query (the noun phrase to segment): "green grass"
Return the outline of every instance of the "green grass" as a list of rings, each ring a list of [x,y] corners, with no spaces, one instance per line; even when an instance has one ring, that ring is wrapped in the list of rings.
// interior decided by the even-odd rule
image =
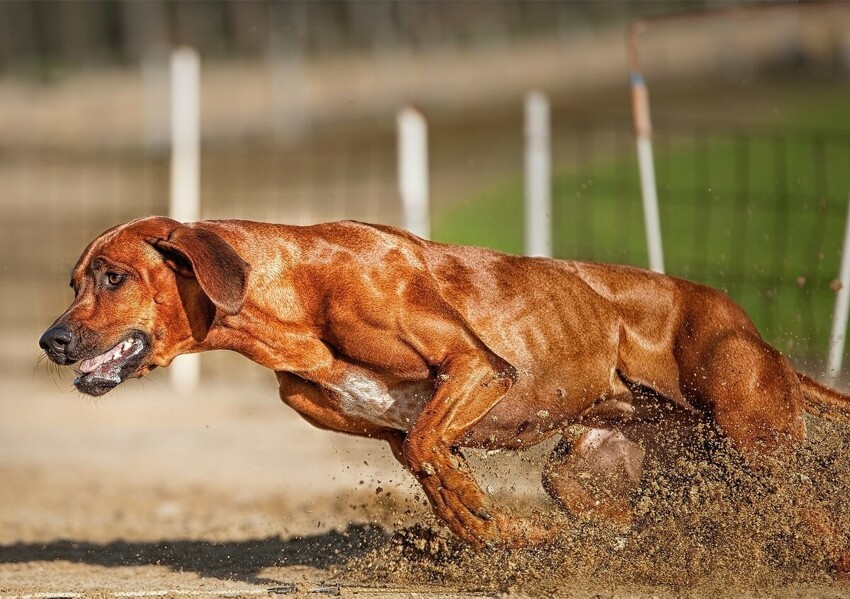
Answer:
[[[835,297],[828,284],[837,275],[850,180],[850,129],[846,128],[849,93],[845,90],[802,102],[783,112],[785,127],[773,120],[768,131],[755,129],[744,134],[707,129],[696,135],[692,129],[682,134],[659,132],[656,137],[656,165],[666,272],[724,289],[743,305],[767,338],[784,350],[801,357],[823,356]],[[553,178],[554,253],[557,257],[646,265],[647,261],[636,157],[598,154],[592,165],[558,167]],[[485,246],[513,253],[522,252],[522,180],[507,181],[435,216],[434,238],[441,241]]]

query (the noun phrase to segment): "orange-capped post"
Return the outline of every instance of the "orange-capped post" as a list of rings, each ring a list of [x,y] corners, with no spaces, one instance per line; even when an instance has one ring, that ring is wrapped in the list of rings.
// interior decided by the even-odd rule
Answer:
[[[650,269],[656,272],[664,273],[664,264],[656,184],[655,179],[653,154],[651,138],[652,131],[650,115],[648,91],[642,75],[637,71],[633,71],[631,75],[632,105],[634,126],[637,140],[637,149],[647,243]]]

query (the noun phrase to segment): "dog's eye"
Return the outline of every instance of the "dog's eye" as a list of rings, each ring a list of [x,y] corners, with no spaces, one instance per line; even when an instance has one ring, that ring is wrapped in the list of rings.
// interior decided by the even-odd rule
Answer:
[[[123,282],[126,277],[126,275],[120,273],[112,272],[108,272],[104,274],[104,283],[107,288],[115,289]]]

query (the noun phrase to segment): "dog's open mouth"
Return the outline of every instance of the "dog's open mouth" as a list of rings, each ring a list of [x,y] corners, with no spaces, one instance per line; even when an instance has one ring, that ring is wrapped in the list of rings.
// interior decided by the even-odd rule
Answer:
[[[79,391],[91,395],[102,395],[136,372],[149,351],[150,345],[147,335],[134,330],[124,339],[106,352],[84,360],[79,363],[74,384]]]

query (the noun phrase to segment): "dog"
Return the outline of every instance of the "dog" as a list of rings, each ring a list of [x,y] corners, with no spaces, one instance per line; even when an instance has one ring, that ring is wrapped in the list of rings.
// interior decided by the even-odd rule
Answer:
[[[793,447],[805,438],[804,411],[850,424],[850,399],[795,371],[787,359],[764,341],[744,310],[719,291],[681,279],[626,266],[513,256],[486,249],[434,243],[396,228],[349,221],[301,227],[232,220],[180,223],[164,217],[146,217],[107,230],[86,248],[72,272],[73,303],[40,338],[40,345],[53,363],[76,366],[75,387],[96,397],[183,354],[214,349],[231,349],[276,372],[281,399],[319,428],[386,440],[396,458],[418,479],[436,515],[461,539],[476,546],[533,544],[549,537],[551,530],[494,508],[469,471],[461,447],[523,449],[562,434],[543,472],[543,486],[558,505],[575,514],[594,515],[624,524],[631,520],[631,498],[641,479],[645,448],[635,435],[648,409],[662,405],[681,418],[709,419],[756,468],[772,453]],[[848,562],[842,553],[835,560],[844,571]]]

